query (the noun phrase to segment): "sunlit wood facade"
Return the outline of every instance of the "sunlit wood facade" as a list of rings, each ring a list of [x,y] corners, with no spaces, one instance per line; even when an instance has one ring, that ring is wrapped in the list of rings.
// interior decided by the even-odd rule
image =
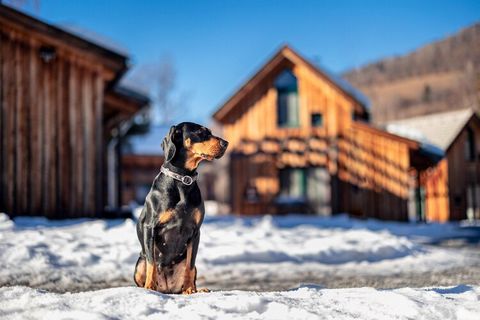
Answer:
[[[225,138],[230,142],[231,203],[234,213],[250,214],[296,212],[309,212],[323,214],[346,212],[359,216],[385,219],[406,220],[408,216],[408,204],[411,200],[411,190],[417,182],[412,176],[412,172],[426,169],[415,164],[411,156],[415,155],[429,163],[429,160],[417,155],[421,144],[372,127],[368,124],[369,112],[367,104],[356,91],[303,58],[289,47],[283,47],[214,114],[214,118],[222,125]],[[284,112],[284,103],[289,109]]]
[[[438,221],[442,222],[454,220],[473,219],[480,219],[480,151],[480,119],[476,113],[472,112],[471,116],[463,123],[460,131],[456,133],[455,137],[449,146],[445,149],[445,157],[434,167],[422,173],[420,177],[424,188],[425,208],[425,219],[428,221]]]

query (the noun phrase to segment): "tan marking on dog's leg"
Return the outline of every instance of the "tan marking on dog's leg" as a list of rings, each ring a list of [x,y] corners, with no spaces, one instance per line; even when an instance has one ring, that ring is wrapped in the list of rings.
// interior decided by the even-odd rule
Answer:
[[[147,260],[146,265],[146,276],[144,288],[147,289],[152,290],[156,290],[156,276],[157,272],[155,264],[149,263]]]
[[[183,285],[183,289],[182,293],[185,294],[191,294],[196,292],[195,277],[195,267],[191,269],[191,263],[193,247],[192,248],[193,243],[191,242],[187,245],[187,250],[185,264],[185,272]]]
[[[158,271],[156,278],[157,278],[156,285],[156,291],[163,293],[171,293],[169,285],[167,279],[166,270],[162,268],[161,267]]]
[[[174,209],[169,209],[159,214],[159,218],[158,220],[160,224],[163,224],[169,222],[173,218],[175,213]]]
[[[146,266],[145,259],[143,258],[139,258],[135,268],[134,278],[135,284],[139,287],[144,287],[146,279]]]
[[[202,212],[197,208],[195,208],[193,213],[193,217],[195,224],[199,224],[202,218]]]
[[[196,288],[196,292],[199,293],[207,293],[211,291],[207,288]],[[192,271],[192,277],[194,280],[194,282],[196,282],[197,274],[197,269],[195,266]],[[195,285],[196,287],[196,284]]]

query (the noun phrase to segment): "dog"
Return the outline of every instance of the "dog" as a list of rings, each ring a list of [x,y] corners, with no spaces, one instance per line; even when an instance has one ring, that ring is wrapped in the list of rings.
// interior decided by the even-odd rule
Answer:
[[[170,128],[169,132],[162,143],[165,158],[160,172],[156,177],[146,198],[144,206],[136,226],[137,235],[142,249],[135,267],[134,280],[137,286],[164,293],[182,294],[191,294],[197,292],[208,292],[208,289],[197,290],[196,285],[197,272],[195,263],[200,237],[200,227],[204,218],[204,205],[199,188],[196,181],[198,164],[203,160],[211,161],[222,157],[227,149],[228,142],[212,134],[211,130],[203,126],[189,122],[184,122]]]

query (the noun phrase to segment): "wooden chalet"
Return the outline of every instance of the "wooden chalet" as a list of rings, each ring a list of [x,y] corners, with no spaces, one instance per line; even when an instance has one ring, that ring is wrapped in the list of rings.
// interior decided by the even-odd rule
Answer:
[[[4,5],[0,5],[0,205],[0,212],[7,212],[10,216],[23,215],[44,215],[50,218],[93,217],[102,216],[107,202],[107,189],[117,190],[119,185],[108,185],[107,144],[120,126],[148,103],[148,98],[117,84],[127,70],[127,56],[121,52],[39,20]]]
[[[414,214],[417,210],[411,207],[413,191],[419,183],[414,172],[422,172],[435,163],[433,155],[418,142],[375,128],[369,124],[369,106],[362,94],[343,81],[308,61],[288,46],[284,46],[212,115],[223,127],[224,136],[230,143],[230,199],[233,212],[243,214],[306,212],[327,215],[334,213],[345,212],[362,217],[374,217],[382,219],[407,220],[410,213]]]
[[[421,173],[420,178],[421,182],[417,197],[422,204],[420,214],[421,218],[430,221],[438,221],[442,222],[451,220],[474,219],[480,219],[480,120],[477,114],[471,109],[460,110],[417,117],[391,122],[387,126],[387,130],[422,141],[426,141],[438,147],[445,153],[445,157],[434,167]]]

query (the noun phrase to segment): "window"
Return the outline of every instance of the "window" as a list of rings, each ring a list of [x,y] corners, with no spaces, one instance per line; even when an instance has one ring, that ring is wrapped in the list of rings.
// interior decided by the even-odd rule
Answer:
[[[467,128],[467,139],[465,142],[465,159],[470,161],[474,161],[476,156],[475,136],[473,131],[471,128]]]
[[[320,113],[313,113],[311,116],[311,126],[314,127],[319,127],[323,126],[323,115]]]
[[[288,168],[280,170],[280,196],[287,198],[304,198],[306,195],[306,176],[305,169],[295,168]]]
[[[281,127],[299,127],[299,104],[297,80],[291,70],[285,70],[279,75],[275,81],[275,87],[277,90],[277,124]]]

